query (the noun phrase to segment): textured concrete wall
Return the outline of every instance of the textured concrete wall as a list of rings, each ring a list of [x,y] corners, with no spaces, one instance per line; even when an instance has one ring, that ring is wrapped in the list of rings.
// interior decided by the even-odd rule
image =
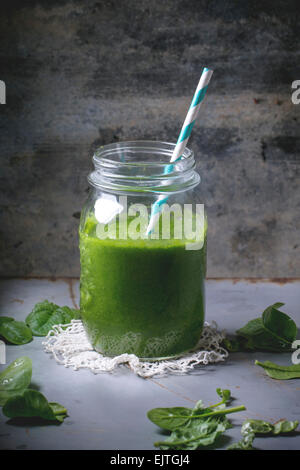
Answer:
[[[199,187],[208,211],[209,223],[208,275],[215,277],[232,276],[281,277],[300,275],[299,211],[300,141],[299,133],[300,107],[291,102],[291,82],[300,78],[299,41],[299,2],[285,0],[235,1],[217,0],[97,0],[31,0],[1,2],[0,29],[0,77],[7,85],[7,105],[0,105],[1,211],[1,276],[75,276],[79,274],[77,239],[78,216],[87,192],[86,176],[91,167],[91,152],[96,145],[121,140],[143,138],[175,141],[203,66],[215,68],[205,105],[189,142],[195,152],[203,183]]]

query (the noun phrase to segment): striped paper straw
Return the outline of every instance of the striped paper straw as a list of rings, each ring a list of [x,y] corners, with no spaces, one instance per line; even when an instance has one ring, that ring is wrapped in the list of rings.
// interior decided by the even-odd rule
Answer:
[[[180,160],[192,131],[197,116],[205,95],[209,82],[214,71],[205,67],[200,78],[198,85],[195,92],[189,109],[184,122],[170,161],[172,163]],[[149,224],[147,228],[147,235],[151,234],[155,225],[159,218],[163,205],[168,201],[168,196],[160,196],[157,201],[153,204]],[[167,174],[172,172],[174,165],[169,164],[165,169],[164,173]]]

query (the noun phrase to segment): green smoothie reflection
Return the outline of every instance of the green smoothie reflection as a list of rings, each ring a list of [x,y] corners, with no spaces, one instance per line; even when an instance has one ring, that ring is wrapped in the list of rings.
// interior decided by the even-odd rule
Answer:
[[[81,261],[80,302],[81,314],[89,339],[96,350],[108,356],[113,356],[125,353],[132,353],[142,358],[159,358],[176,356],[195,347],[200,337],[204,321],[204,282],[206,267],[206,234],[202,249],[195,250],[185,250],[186,240],[172,239],[168,240],[118,239],[118,225],[116,239],[102,239],[97,236],[99,225],[93,215],[85,219],[80,231],[80,255]]]

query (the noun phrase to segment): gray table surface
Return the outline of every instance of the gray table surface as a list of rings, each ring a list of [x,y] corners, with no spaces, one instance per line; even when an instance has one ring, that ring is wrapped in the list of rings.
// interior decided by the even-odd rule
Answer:
[[[216,387],[229,388],[236,399],[234,403],[238,405],[244,404],[248,410],[230,416],[234,426],[220,442],[219,448],[226,448],[228,444],[240,439],[240,425],[246,417],[274,421],[282,418],[300,420],[300,380],[277,381],[267,377],[262,369],[254,365],[254,359],[269,360],[282,364],[291,365],[291,354],[257,353],[253,354],[239,353],[231,354],[226,362],[198,368],[189,374],[181,376],[173,375],[163,378],[143,379],[136,376],[125,366],[113,374],[106,373],[95,375],[88,370],[74,371],[56,363],[51,356],[43,351],[42,344],[43,338],[35,338],[32,342],[23,346],[7,346],[7,364],[22,355],[27,355],[33,359],[33,374],[32,383],[51,401],[59,402],[67,407],[70,416],[59,426],[28,426],[11,424],[0,412],[0,448],[5,449],[154,449],[153,442],[162,437],[158,428],[146,418],[146,411],[154,407],[179,406],[191,406],[200,399],[209,404],[216,402]],[[235,280],[207,280],[207,321],[215,320],[220,328],[232,333],[247,321],[259,315],[269,305],[278,301],[286,302],[284,309],[300,325],[300,281],[278,282]],[[79,297],[78,280],[17,279],[0,281],[0,314],[13,316],[24,320],[36,302],[47,299],[60,305],[77,306]],[[257,438],[255,442],[258,449],[300,449],[300,434],[287,437]],[[0,371],[7,367],[1,364]]]

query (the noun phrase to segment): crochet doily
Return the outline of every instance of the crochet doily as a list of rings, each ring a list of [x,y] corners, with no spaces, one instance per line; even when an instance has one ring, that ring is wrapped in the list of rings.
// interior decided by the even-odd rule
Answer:
[[[95,374],[103,372],[111,372],[116,369],[119,365],[124,364],[128,365],[134,373],[141,377],[146,378],[156,376],[160,376],[171,373],[183,374],[193,369],[198,365],[206,365],[219,362],[225,360],[229,353],[220,345],[225,337],[225,331],[219,331],[215,322],[211,324],[205,322],[202,334],[196,349],[179,358],[173,359],[149,362],[143,361],[133,354],[124,354],[114,357],[106,357],[94,350],[89,341],[86,334],[81,320],[73,320],[69,325],[56,325],[48,334],[45,341],[43,343],[45,351],[52,354],[57,363],[62,364],[66,367],[71,367],[75,370],[82,368],[90,369]]]

